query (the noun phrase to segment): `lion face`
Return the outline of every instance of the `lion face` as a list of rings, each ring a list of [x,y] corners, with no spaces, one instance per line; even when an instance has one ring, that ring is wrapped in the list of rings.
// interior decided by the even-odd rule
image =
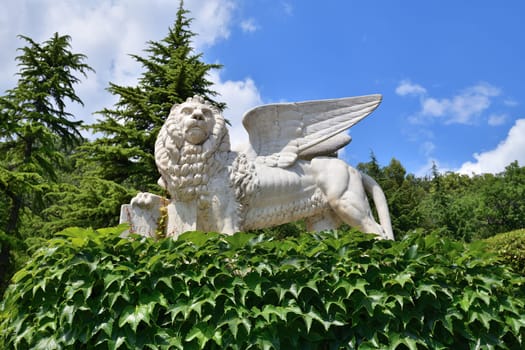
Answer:
[[[155,160],[162,179],[159,184],[168,190],[172,198],[180,200],[189,200],[206,193],[206,187],[212,171],[217,168],[216,157],[222,157],[230,151],[229,137],[225,122],[219,110],[200,96],[193,96],[181,104],[177,104],[173,106],[168,117],[159,132],[155,147]]]
[[[189,143],[195,145],[199,145],[205,142],[212,132],[215,122],[214,113],[207,105],[194,102],[186,102],[181,105],[179,110],[184,138]]]

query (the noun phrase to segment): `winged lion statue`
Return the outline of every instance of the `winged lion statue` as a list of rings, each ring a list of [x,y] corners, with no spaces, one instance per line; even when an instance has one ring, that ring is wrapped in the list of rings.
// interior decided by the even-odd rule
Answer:
[[[232,152],[224,118],[219,110],[201,96],[195,96],[173,106],[158,135],[155,147],[155,159],[160,175],[159,183],[169,194],[169,199],[149,193],[139,193],[129,204],[122,207],[121,222],[131,222],[131,232],[152,236],[160,228],[166,236],[176,237],[183,232],[196,230],[220,232],[227,234],[263,228],[304,219],[308,230],[317,231],[336,228],[345,223],[364,232],[373,233],[383,239],[394,239],[387,203],[383,192],[377,182],[333,155],[352,140],[346,131],[374,111],[381,101],[381,94],[356,97],[265,105],[254,108],[244,115],[243,124],[249,135],[250,144],[244,152]],[[378,213],[379,223],[374,219],[367,197],[367,192],[373,200]]]

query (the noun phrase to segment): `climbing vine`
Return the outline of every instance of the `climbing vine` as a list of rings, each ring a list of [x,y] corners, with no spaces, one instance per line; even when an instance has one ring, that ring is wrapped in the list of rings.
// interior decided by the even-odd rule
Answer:
[[[120,239],[124,227],[99,230],[68,229],[37,251],[23,269],[16,273],[0,307],[0,348],[11,349],[89,348],[112,349],[136,348],[147,349],[486,349],[522,349],[525,341],[525,296],[524,279],[503,265],[480,244],[468,245],[435,236],[413,235],[399,242],[376,241],[373,237],[352,231],[334,231],[275,240],[263,235],[241,233],[231,236],[198,232],[186,233],[177,240],[163,239],[156,241],[139,237]]]

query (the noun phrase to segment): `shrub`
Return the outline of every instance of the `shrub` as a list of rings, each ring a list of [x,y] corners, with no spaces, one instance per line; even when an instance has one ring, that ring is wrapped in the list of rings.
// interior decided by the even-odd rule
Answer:
[[[522,229],[496,235],[485,240],[488,244],[489,249],[495,252],[510,266],[517,272],[518,272],[525,276],[525,229]]]
[[[1,298],[14,272],[22,266],[27,258],[25,251],[27,248],[25,244],[21,240],[6,234],[0,230],[0,298]]]
[[[435,236],[410,236],[399,242],[377,241],[372,237],[355,232],[338,231],[302,235],[281,240],[268,240],[262,235],[242,233],[231,236],[197,232],[183,234],[177,242],[169,239],[154,241],[136,237],[129,239],[118,239],[122,227],[98,230],[69,229],[37,251],[23,269],[16,273],[0,309],[0,348],[11,349],[99,348],[200,349],[462,349],[485,348],[522,349],[525,341],[525,304],[524,279],[502,266],[482,246],[462,244]]]

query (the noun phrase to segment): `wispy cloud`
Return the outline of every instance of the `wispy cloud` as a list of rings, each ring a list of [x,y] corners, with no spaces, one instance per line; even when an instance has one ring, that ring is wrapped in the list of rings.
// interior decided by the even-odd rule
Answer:
[[[194,44],[198,50],[214,45],[217,41],[229,38],[233,12],[236,8],[236,3],[232,0],[195,0],[186,2],[185,5],[189,9],[191,18],[194,18],[191,28],[194,33],[198,33],[195,39]]]
[[[514,107],[519,105],[520,104],[516,101],[512,99],[507,99],[503,102],[505,106],[510,107]]]
[[[517,160],[520,165],[525,164],[525,136],[525,119],[518,119],[514,125],[510,130],[505,140],[500,143],[495,149],[489,151],[474,154],[475,162],[467,162],[462,165],[458,171],[459,173],[471,175],[471,174],[494,173],[498,173],[504,171],[505,167],[512,162]]]
[[[431,141],[426,141],[422,143],[420,147],[421,152],[427,157],[430,157],[433,153],[436,148],[435,144]]]
[[[220,100],[226,103],[227,107],[223,114],[230,121],[232,126],[229,131],[230,135],[230,139],[232,146],[235,150],[240,150],[248,141],[248,135],[242,124],[242,118],[245,112],[254,107],[263,103],[258,89],[254,81],[249,78],[239,81],[230,81],[232,80],[223,81],[218,71],[213,71],[209,78],[214,84],[214,90],[220,94]]]
[[[291,3],[287,2],[283,2],[282,4],[282,8],[283,8],[285,14],[289,16],[293,15],[293,5]]]
[[[508,119],[508,115],[506,114],[493,114],[489,116],[488,120],[488,124],[491,126],[497,126],[505,124],[505,123]]]
[[[478,119],[490,106],[493,98],[501,94],[501,89],[484,82],[468,87],[457,94],[453,96],[441,98],[430,96],[426,88],[418,84],[403,79],[396,89],[396,93],[401,96],[414,96],[419,97],[421,106],[420,110],[409,118],[409,121],[413,123],[422,123],[430,121],[439,121],[445,124],[474,124]]]
[[[254,32],[258,30],[259,29],[257,25],[256,26],[255,21],[253,18],[249,18],[251,19],[243,20],[240,25],[243,32]]]
[[[398,95],[402,96],[411,95],[417,95],[415,96],[427,94],[426,93],[426,89],[420,85],[412,83],[410,80],[402,80],[398,86],[395,91]]]

